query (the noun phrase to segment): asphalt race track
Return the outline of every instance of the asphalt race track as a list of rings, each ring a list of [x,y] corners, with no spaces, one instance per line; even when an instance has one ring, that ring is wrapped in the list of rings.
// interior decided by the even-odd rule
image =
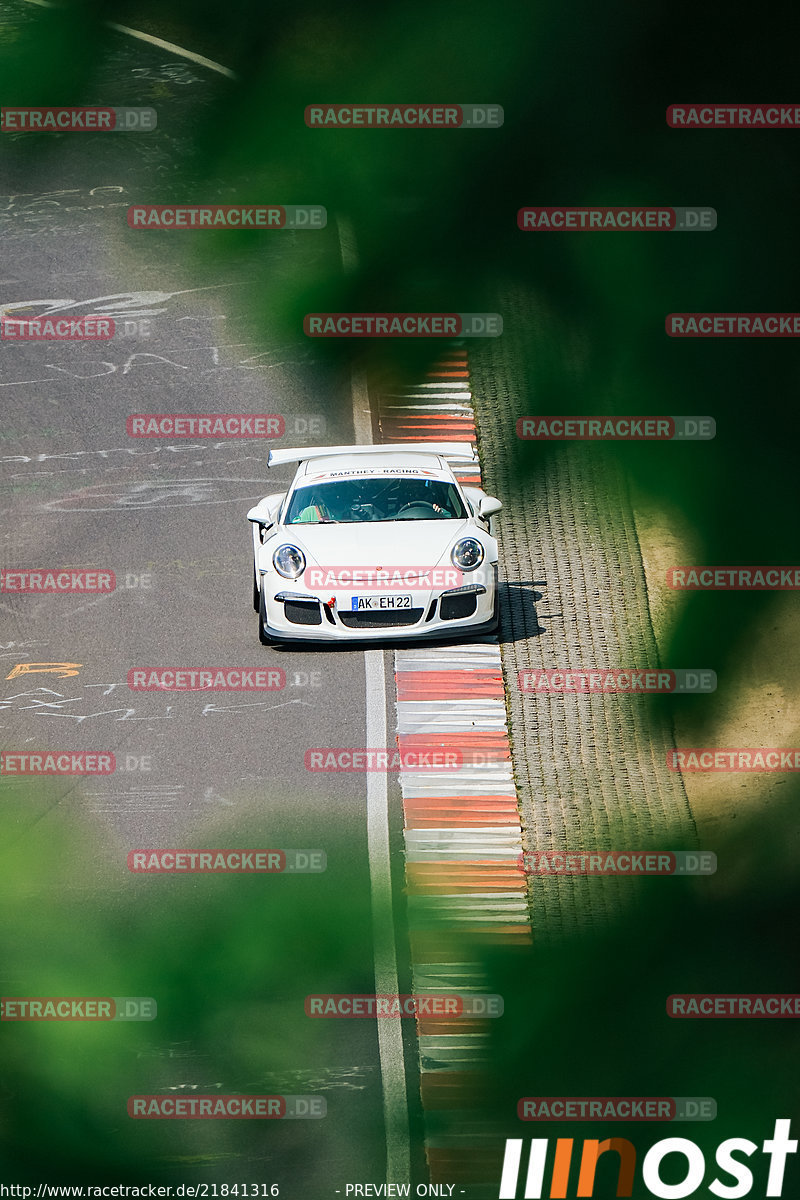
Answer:
[[[365,746],[365,655],[356,649],[266,649],[260,646],[250,597],[252,549],[245,513],[258,498],[289,483],[294,468],[266,469],[269,446],[350,443],[354,438],[350,378],[324,378],[302,337],[274,345],[248,308],[251,287],[280,290],[295,272],[342,262],[338,230],[262,233],[260,265],[246,252],[235,270],[186,253],[173,234],[127,229],[126,207],[151,195],[154,177],[166,190],[181,149],[180,122],[201,107],[219,80],[147,45],[121,37],[113,69],[119,99],[122,80],[140,103],[142,82],[159,81],[161,134],[133,136],[134,152],[119,134],[110,150],[96,134],[79,145],[58,134],[35,171],[6,161],[0,211],[3,245],[0,309],[26,315],[103,313],[117,322],[114,340],[92,344],[33,342],[1,345],[3,558],[7,567],[81,568],[115,573],[116,589],[101,595],[3,595],[1,739],[7,749],[111,752],[118,763],[113,776],[17,779],[24,812],[17,822],[16,852],[26,858],[68,846],[68,860],[57,882],[77,922],[85,887],[107,886],[112,905],[132,921],[146,893],[162,910],[217,880],[136,877],[125,864],[133,847],[282,846],[327,850],[328,866],[323,874],[238,881],[265,922],[281,921],[284,907],[302,903],[324,912],[345,894],[354,913],[369,913],[365,775],[306,771],[304,753],[311,746]],[[316,1168],[303,1176],[312,1193],[337,1169],[347,1178],[384,1169],[373,1133],[381,1125],[381,1082],[374,1022],[327,1022],[337,1033],[290,1068],[264,1068],[214,1079],[212,1091],[319,1094],[329,1102]],[[131,413],[277,413],[285,433],[278,439],[130,438],[125,423]],[[205,1088],[210,1065],[181,1039],[166,1038],[155,1021],[125,1083],[130,1093]],[[164,692],[131,690],[128,671],[149,668],[272,669],[279,685],[269,690]],[[269,1126],[269,1150],[260,1131],[236,1157],[236,1167],[270,1164],[258,1177],[284,1184],[297,1163],[308,1122],[283,1122]],[[220,986],[214,1003],[230,1003],[218,1020],[278,1023],[276,1013],[304,996],[264,996],[256,1019],[233,987]],[[227,1122],[205,1124],[200,1155],[207,1179],[231,1180],[231,1164],[208,1131]],[[136,994],[151,994],[143,979]]]

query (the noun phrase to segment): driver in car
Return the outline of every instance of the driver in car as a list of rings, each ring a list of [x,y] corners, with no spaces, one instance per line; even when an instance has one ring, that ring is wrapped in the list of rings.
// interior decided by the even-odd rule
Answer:
[[[298,521],[323,522],[336,523],[370,519],[370,517],[361,511],[362,505],[358,503],[363,498],[358,494],[355,499],[351,487],[335,487],[328,484],[323,491],[318,490],[311,495],[309,505],[300,512]]]
[[[412,504],[423,504],[432,508],[437,515],[451,516],[451,514],[433,499],[435,486],[431,480],[408,480],[406,491],[406,497],[403,507]]]
[[[328,522],[334,520],[328,508],[319,491],[312,491],[309,498],[309,502],[300,512],[295,520],[299,523],[313,523]]]

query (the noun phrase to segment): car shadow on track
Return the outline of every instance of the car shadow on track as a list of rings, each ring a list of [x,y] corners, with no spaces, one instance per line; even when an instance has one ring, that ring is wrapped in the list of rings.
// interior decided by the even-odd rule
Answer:
[[[500,619],[499,640],[501,644],[509,644],[518,641],[539,637],[549,631],[548,627],[542,624],[536,605],[544,599],[544,592],[535,589],[546,586],[546,580],[530,581],[521,580],[507,581],[500,580],[498,586],[500,601]],[[547,619],[561,617],[559,613],[547,613]]]

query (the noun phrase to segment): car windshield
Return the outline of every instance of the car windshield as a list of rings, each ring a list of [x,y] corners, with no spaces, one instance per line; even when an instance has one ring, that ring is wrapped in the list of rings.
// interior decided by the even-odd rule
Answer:
[[[293,493],[286,513],[285,524],[308,523],[345,523],[414,520],[464,519],[467,515],[464,504],[455,486],[450,482],[422,477],[381,475],[376,477],[340,478],[297,487]]]

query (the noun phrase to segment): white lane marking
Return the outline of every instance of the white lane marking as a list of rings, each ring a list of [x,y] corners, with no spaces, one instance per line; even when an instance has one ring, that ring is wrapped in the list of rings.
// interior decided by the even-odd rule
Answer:
[[[479,922],[502,919],[507,913],[510,921],[515,913],[518,920],[527,920],[527,905],[525,897],[518,892],[499,893],[495,892],[447,893],[437,893],[429,895],[409,895],[409,905],[412,910],[430,909],[443,917],[449,916],[454,919],[473,919]]]
[[[367,772],[367,835],[372,911],[374,968],[376,993],[398,994],[399,988],[397,969],[390,858],[388,802],[388,777],[385,773]],[[408,1118],[404,1056],[400,1021],[378,1019],[377,1028],[386,1139],[386,1180],[394,1183],[410,1181],[410,1134]],[[383,650],[366,650],[364,654],[366,683],[366,745],[387,746],[386,680]],[[373,439],[367,380],[362,372],[354,370],[351,379],[355,444],[371,444]],[[337,226],[344,272],[350,276],[359,266],[355,238],[351,222],[339,216]]]
[[[489,669],[500,670],[500,661],[499,654],[492,654],[493,647],[489,645],[485,647],[476,647],[467,653],[461,652],[447,656],[430,650],[406,651],[402,660],[398,660],[397,667],[399,672],[436,671],[441,670],[470,672]],[[468,677],[464,682],[469,682]]]
[[[455,717],[449,721],[443,719],[439,721],[405,720],[403,728],[397,728],[401,734],[428,734],[440,736],[444,739],[449,734],[456,734],[465,732],[465,722]],[[479,727],[479,732],[493,732],[502,733],[505,729],[505,725],[502,719],[502,714],[492,721],[488,721]]]
[[[453,393],[445,392],[438,392],[435,398],[439,400],[462,400],[471,398],[471,393],[461,391]],[[427,393],[406,392],[400,393],[387,393],[383,396],[395,399],[426,399],[430,398]],[[430,405],[415,406],[423,409],[437,411],[450,405]],[[463,408],[471,414],[471,407],[459,405],[454,405],[455,408]],[[385,407],[393,408],[398,406],[390,405]]]
[[[455,658],[463,658],[473,661],[473,656],[477,654],[484,658],[489,657],[494,659],[498,666],[502,663],[498,643],[488,645],[480,642],[466,643],[459,642],[451,644],[444,644],[437,646],[424,646],[409,648],[403,651],[403,658],[415,659],[420,657],[447,660]]]
[[[426,405],[402,404],[382,405],[382,413],[398,410],[407,410],[422,411],[429,413],[454,412],[462,414],[471,415],[472,411],[469,406],[452,403],[446,404]]]
[[[440,990],[489,991],[489,976],[481,965],[473,963],[427,963],[415,965],[415,977],[421,984],[420,990],[435,989]]]
[[[424,1040],[425,1044],[430,1047],[453,1045],[462,1047],[479,1042],[490,1042],[491,1035],[487,1032],[473,1032],[475,1031],[449,1034],[420,1034],[420,1040]]]
[[[492,763],[480,763],[443,772],[432,771],[401,771],[400,778],[403,789],[415,789],[418,795],[455,795],[461,793],[466,796],[470,794],[480,795],[489,793],[486,789],[490,789],[495,782],[511,780],[511,767]]]
[[[228,68],[194,52],[154,36],[111,21],[104,21],[105,26],[165,50],[175,55],[189,60],[198,65],[214,71],[234,80],[238,78],[234,72]],[[61,6],[50,2],[50,0],[27,0],[27,2],[36,4],[41,7],[58,10]]]
[[[351,375],[352,406],[355,444],[372,444],[372,420],[369,401],[369,393],[366,377],[363,371],[354,368]],[[354,229],[349,219],[341,215],[335,218],[342,262],[345,275],[350,276],[354,275],[358,267],[358,256]]]
[[[372,444],[372,421],[369,403],[369,395],[367,381],[363,372],[354,368],[351,377],[351,385],[353,400],[353,417],[355,440],[355,444]]]
[[[110,28],[163,49],[177,56],[182,57],[198,65],[217,72],[233,80],[239,78],[232,70],[212,60],[152,35],[112,22],[105,22]]]
[[[347,276],[354,274],[358,266],[358,257],[353,226],[351,220],[339,214],[336,218],[336,223],[344,272]]]
[[[506,730],[506,715],[503,700],[475,700],[471,701],[459,701],[457,707],[453,702],[447,710],[443,710],[442,703],[437,701],[402,701],[398,703],[398,731],[401,735],[413,733],[437,733],[442,734],[474,731],[481,732],[497,732]]]
[[[371,772],[367,774],[367,833],[372,902],[375,978],[376,993],[398,994],[398,989],[390,861],[388,806],[388,779],[385,773]],[[382,1079],[387,1155],[387,1180],[394,1183],[410,1180],[409,1132],[401,1025],[400,1021],[378,1020],[377,1027]],[[385,696],[385,675],[383,651],[369,650],[365,652],[366,684],[366,745],[387,746],[387,722]]]
[[[518,857],[521,851],[521,831],[512,827],[485,826],[476,828],[431,828],[406,831],[405,838],[408,861],[427,862],[427,857],[435,854],[437,859],[458,860],[464,859],[469,860],[483,859],[488,856],[501,859]]]

